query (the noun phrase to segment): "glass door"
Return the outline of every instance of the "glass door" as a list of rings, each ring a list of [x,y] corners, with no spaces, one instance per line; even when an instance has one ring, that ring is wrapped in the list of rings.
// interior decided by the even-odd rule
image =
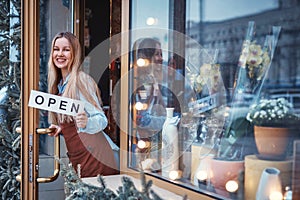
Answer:
[[[63,1],[57,0],[53,1],[31,0],[22,3],[22,59],[21,101],[22,99],[21,114],[21,126],[18,130],[21,135],[21,172],[17,178],[21,185],[20,191],[21,199],[45,199],[51,190],[58,190],[54,194],[58,196],[52,198],[64,198],[63,182],[59,181],[47,187],[40,186],[41,183],[53,182],[58,178],[60,165],[53,157],[60,157],[60,137],[50,139],[47,135],[48,132],[47,113],[28,106],[29,97],[32,90],[47,91],[47,65],[50,49],[51,40],[56,33],[62,31],[66,31],[75,32],[77,25],[74,19],[79,12],[74,10],[76,7],[79,11],[79,3],[76,1]],[[60,183],[60,189],[58,186]]]
[[[59,170],[60,164],[55,160],[58,156],[65,163],[69,162],[67,155],[65,142],[62,136],[54,138],[47,135],[49,130],[48,117],[48,112],[44,110],[39,110],[27,106],[30,94],[32,90],[37,90],[43,92],[47,92],[48,88],[47,81],[48,61],[51,49],[51,43],[53,38],[57,33],[68,31],[74,33],[79,39],[81,44],[84,60],[82,64],[82,70],[91,75],[95,82],[102,86],[104,91],[109,91],[109,87],[101,78],[110,64],[109,54],[110,50],[108,45],[110,33],[110,2],[101,2],[87,0],[83,1],[79,0],[64,1],[58,0],[34,0],[29,2],[25,2],[22,8],[24,20],[23,31],[24,36],[22,39],[23,43],[22,78],[22,123],[20,128],[22,143],[21,174],[17,177],[21,184],[21,195],[23,199],[46,199],[50,197],[57,199],[65,199],[64,182],[63,177],[59,176]],[[118,142],[117,130],[113,131],[109,126],[110,133],[114,133],[114,142]],[[100,35],[97,28],[99,23],[107,25],[102,29]],[[117,158],[118,150],[117,145],[115,145],[115,153]],[[40,184],[54,181],[54,183],[46,184]],[[107,96],[105,103],[109,101]],[[104,12],[99,12],[102,8]]]

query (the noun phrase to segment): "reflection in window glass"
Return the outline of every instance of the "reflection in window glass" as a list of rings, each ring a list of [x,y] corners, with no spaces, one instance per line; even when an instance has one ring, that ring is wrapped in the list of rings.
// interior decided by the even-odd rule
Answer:
[[[284,153],[276,155],[260,155],[255,136],[255,127],[248,115],[252,104],[262,99],[280,99],[281,104],[292,105],[293,117],[300,114],[300,100],[299,45],[294,41],[299,35],[297,8],[300,8],[296,1],[281,1],[273,0],[262,3],[261,1],[217,0],[170,1],[164,5],[160,2],[158,9],[154,2],[132,1],[131,27],[133,31],[130,39],[132,48],[130,64],[132,69],[130,120],[132,120],[130,132],[131,140],[129,166],[133,168],[140,168],[167,181],[176,180],[176,184],[183,185],[195,191],[223,199],[254,199],[265,168],[278,168],[274,170],[266,170],[266,173],[280,171],[285,174],[281,179],[281,188],[292,187],[292,171],[293,141],[300,138],[294,134],[284,148]],[[186,7],[185,19],[178,19],[178,11],[180,7],[175,6],[180,3]],[[172,125],[172,136],[165,136],[165,121]],[[283,195],[284,190],[278,190],[267,195]],[[155,40],[145,46],[145,36]],[[169,162],[169,168],[165,167],[166,161],[174,156],[178,158]],[[298,128],[295,123],[288,127],[291,132]],[[162,31],[171,27],[182,32]],[[287,125],[286,121],[281,121],[277,126]],[[174,107],[171,112],[166,107]],[[168,121],[168,113],[172,116]],[[152,122],[156,126],[150,126]],[[179,23],[184,20],[184,24]]]
[[[278,4],[279,4],[278,0],[273,0],[262,2],[258,0],[253,0],[250,2],[246,0],[242,0],[238,1],[234,0],[224,0],[226,1],[218,0],[203,0],[203,2],[204,12],[202,21],[221,21],[231,19],[238,18],[246,16],[258,14],[266,11],[269,10],[278,8]]]
[[[167,50],[168,48],[168,32],[169,22],[168,17],[169,15],[168,11],[169,9],[169,5],[168,1],[155,0],[151,1],[143,0],[134,0],[132,4],[132,14],[131,29],[133,30],[131,38],[132,43],[131,48],[134,44],[134,42],[141,38],[147,37],[155,38],[161,42],[162,49]],[[163,54],[164,61],[167,61],[167,53]],[[149,29],[156,29],[156,31],[149,31]],[[141,29],[138,31],[133,31],[136,29]]]
[[[275,0],[267,1],[263,3],[259,0],[255,0],[250,2],[246,0],[242,0],[238,1],[234,0],[200,0],[202,1],[196,0],[188,0],[187,3],[187,8],[186,13],[187,21],[196,22],[203,21],[208,22],[217,21],[221,21],[241,17],[247,16],[260,13],[268,10],[277,9],[279,6],[279,1]]]

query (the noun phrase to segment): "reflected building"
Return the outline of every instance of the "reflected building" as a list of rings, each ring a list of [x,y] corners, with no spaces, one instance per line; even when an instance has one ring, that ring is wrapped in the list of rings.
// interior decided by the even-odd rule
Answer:
[[[187,32],[189,36],[205,48],[210,49],[220,49],[218,60],[222,67],[222,73],[224,84],[227,89],[232,88],[234,83],[236,70],[239,57],[249,21],[255,21],[256,27],[255,37],[258,43],[263,43],[264,37],[272,31],[272,26],[281,26],[281,30],[271,66],[265,81],[262,92],[266,95],[277,96],[283,96],[290,99],[296,108],[300,108],[300,25],[299,21],[300,17],[300,0],[291,0],[283,1],[277,1],[276,7],[262,12],[250,15],[218,21],[210,22],[206,21],[194,22],[188,22]],[[190,43],[186,45],[189,47]]]

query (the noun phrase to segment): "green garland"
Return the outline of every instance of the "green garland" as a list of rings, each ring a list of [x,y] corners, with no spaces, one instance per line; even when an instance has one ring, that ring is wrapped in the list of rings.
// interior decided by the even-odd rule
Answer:
[[[66,200],[89,200],[93,199],[112,200],[164,200],[151,189],[152,181],[146,181],[146,177],[143,171],[140,172],[140,178],[142,186],[142,190],[140,191],[137,189],[132,181],[129,177],[124,176],[121,178],[122,186],[119,186],[116,192],[113,191],[108,188],[107,187],[103,176],[98,176],[96,180],[100,183],[100,187],[99,187],[85,183],[80,179],[71,165],[66,165],[64,164],[62,169],[60,173],[64,178],[65,182],[64,186],[65,188]],[[187,196],[183,196],[183,200],[187,199]]]

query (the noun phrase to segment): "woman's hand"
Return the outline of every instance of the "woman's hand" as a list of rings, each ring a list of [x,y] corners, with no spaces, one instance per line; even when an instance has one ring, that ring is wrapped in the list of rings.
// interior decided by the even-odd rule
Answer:
[[[75,118],[77,127],[80,128],[85,128],[87,124],[88,120],[88,118],[86,112],[81,112],[83,113],[78,113]]]
[[[60,132],[61,134],[61,127],[60,127],[57,125],[52,124],[48,127],[51,128],[55,128],[55,131],[51,133],[47,134],[50,136],[55,136],[55,137],[59,135]]]

